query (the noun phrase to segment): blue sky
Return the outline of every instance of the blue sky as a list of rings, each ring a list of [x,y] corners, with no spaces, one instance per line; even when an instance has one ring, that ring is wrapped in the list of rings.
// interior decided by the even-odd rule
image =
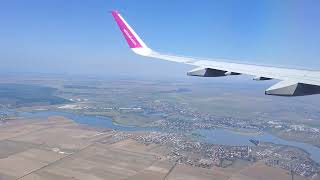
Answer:
[[[231,59],[235,61],[304,68],[320,69],[320,1],[314,0],[241,0],[216,0],[199,1],[165,0],[158,1],[142,0],[128,1],[120,0],[67,0],[27,0],[2,0],[0,4],[0,71],[5,72],[39,72],[102,75],[118,75],[158,77],[184,77],[187,70],[193,68],[185,65],[139,57],[130,51],[108,10],[118,9],[122,15],[148,45],[153,48],[161,51],[190,56]]]

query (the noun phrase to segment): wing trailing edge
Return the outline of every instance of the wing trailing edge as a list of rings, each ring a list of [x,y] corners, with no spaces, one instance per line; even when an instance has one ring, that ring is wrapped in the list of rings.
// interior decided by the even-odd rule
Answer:
[[[228,62],[227,60],[219,59],[209,59],[188,57],[166,54],[157,52],[148,47],[131,27],[118,12],[114,10],[112,14],[127,43],[133,52],[139,55],[149,57],[192,65],[197,67],[199,67],[188,72],[187,75],[191,76],[210,77],[219,77],[224,76],[245,74],[246,75],[254,76],[253,80],[259,80],[257,81],[276,79],[281,81],[267,89],[265,92],[266,95],[291,96],[299,96],[316,94],[320,94],[320,72],[316,71],[299,69],[282,68],[278,67],[256,65],[250,64],[236,63]]]

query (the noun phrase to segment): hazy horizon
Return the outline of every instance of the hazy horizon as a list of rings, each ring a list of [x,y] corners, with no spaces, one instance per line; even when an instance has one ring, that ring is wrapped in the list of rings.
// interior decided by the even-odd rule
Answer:
[[[49,1],[31,0],[27,2],[20,0],[0,2],[0,14],[1,24],[0,35],[1,39],[0,46],[0,71],[13,73],[18,72],[28,72],[108,76],[115,76],[171,78],[184,78],[187,71],[194,67],[190,66],[140,57],[132,53],[125,42],[108,10],[118,9],[148,45],[155,49],[167,52],[189,56],[232,59],[233,61],[313,69],[320,69],[320,46],[318,45],[320,41],[319,2],[310,0],[306,1],[255,1],[251,0],[241,1],[232,0],[224,1],[202,1],[197,3],[176,1],[161,1],[157,2],[143,1],[75,1]]]

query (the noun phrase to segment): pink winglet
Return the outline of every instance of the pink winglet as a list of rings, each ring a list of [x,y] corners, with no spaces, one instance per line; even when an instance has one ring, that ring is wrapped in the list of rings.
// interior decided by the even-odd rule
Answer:
[[[142,46],[134,35],[131,31],[130,29],[123,20],[120,16],[120,15],[117,11],[113,10],[112,13],[113,16],[118,25],[124,36],[127,42],[131,49],[132,48],[141,48]]]

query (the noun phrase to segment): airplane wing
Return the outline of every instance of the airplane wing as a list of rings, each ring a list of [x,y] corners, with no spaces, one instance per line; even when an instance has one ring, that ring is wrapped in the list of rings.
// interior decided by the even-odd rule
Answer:
[[[129,46],[133,52],[139,55],[149,57],[182,63],[195,66],[197,67],[186,74],[190,76],[211,77],[218,77],[232,75],[240,75],[242,74],[254,76],[253,80],[266,80],[275,79],[280,80],[280,82],[272,86],[265,91],[265,94],[269,95],[288,96],[299,96],[316,94],[320,94],[320,71],[284,68],[249,64],[235,63],[222,59],[210,59],[187,57],[157,52],[148,47],[130,26],[117,11],[112,11],[113,16]]]

